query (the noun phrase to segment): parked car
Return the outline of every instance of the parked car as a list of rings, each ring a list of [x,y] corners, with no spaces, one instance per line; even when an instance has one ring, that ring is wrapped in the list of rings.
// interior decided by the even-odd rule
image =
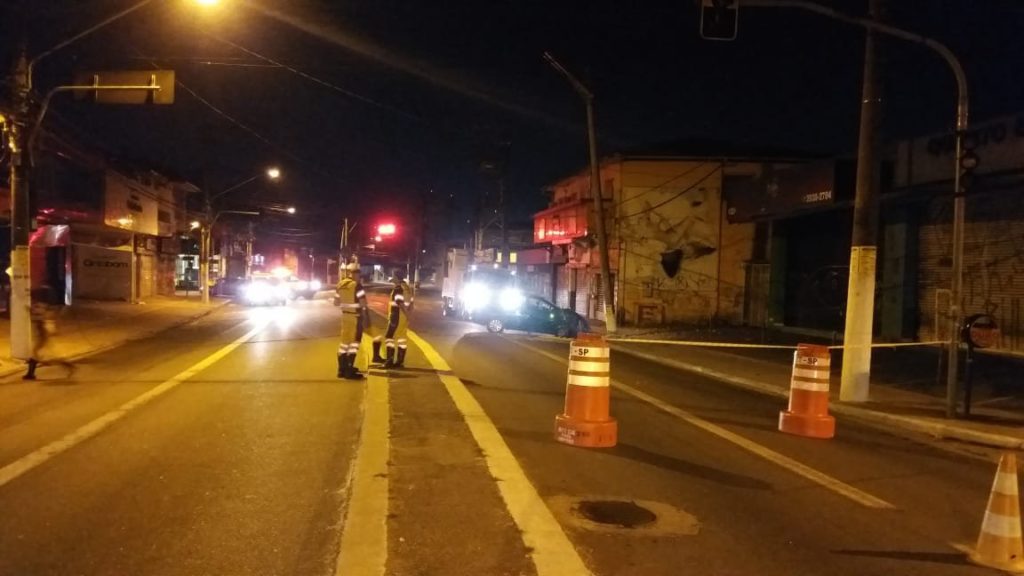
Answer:
[[[585,318],[571,309],[558,307],[546,299],[535,296],[522,297],[518,306],[495,306],[473,313],[471,321],[484,325],[491,333],[500,333],[507,329],[550,334],[562,337],[575,337],[578,333],[590,331],[590,327]]]

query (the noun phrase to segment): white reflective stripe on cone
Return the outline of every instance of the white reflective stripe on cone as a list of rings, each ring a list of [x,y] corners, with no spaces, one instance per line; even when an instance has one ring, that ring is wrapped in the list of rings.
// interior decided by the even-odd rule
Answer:
[[[804,368],[794,368],[791,374],[795,377],[800,376],[798,377],[821,379],[828,379],[828,374],[827,370],[816,370]]]
[[[608,387],[610,379],[608,375],[594,376],[574,374],[570,373],[567,380],[568,384],[587,387]]]
[[[570,370],[581,372],[596,373],[607,373],[610,366],[608,362],[596,362],[584,360],[570,360],[569,365]]]
[[[610,349],[607,347],[593,347],[578,345],[572,345],[570,351],[570,356],[574,358],[610,358]]]
[[[993,491],[1005,495],[1018,495],[1018,480],[1015,473],[997,472],[993,486]]]
[[[983,532],[1000,537],[1011,538],[1019,538],[1022,536],[1020,518],[1016,516],[1008,516],[986,511],[982,526]]]
[[[791,388],[809,391],[820,392],[829,392],[829,383],[814,383],[798,381],[791,381]]]

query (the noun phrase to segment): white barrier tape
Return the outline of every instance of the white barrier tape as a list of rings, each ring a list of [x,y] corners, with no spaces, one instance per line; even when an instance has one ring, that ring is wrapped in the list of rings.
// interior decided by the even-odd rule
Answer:
[[[611,365],[607,362],[596,362],[584,360],[570,360],[569,365],[570,370],[575,372],[594,373],[599,373],[608,374]]]
[[[992,535],[1007,538],[1018,538],[1022,537],[1021,524],[1020,516],[1008,516],[986,511],[982,525],[982,531]]]
[[[719,342],[693,341],[665,340],[631,339],[623,338],[605,338],[609,342],[622,343],[661,344],[687,346],[704,347],[743,348],[777,349],[794,350],[798,347],[794,345],[767,345]]]
[[[608,375],[600,376],[589,376],[569,373],[567,381],[569,385],[573,385],[587,387],[608,387],[610,384],[610,378]]]
[[[859,349],[866,348],[889,348],[912,347],[927,346],[944,345],[948,345],[950,341],[925,341],[923,342],[910,342],[888,343],[874,343],[869,346],[854,346],[836,345],[828,346],[829,350]]]
[[[1001,494],[1014,496],[1018,495],[1018,482],[1016,473],[997,472],[993,486],[993,491]]]
[[[761,349],[795,350],[799,347],[795,345],[773,345],[699,341],[661,340],[618,338],[606,338],[606,341],[621,344],[658,344],[699,347],[738,348]],[[948,345],[950,341],[927,341],[921,342],[878,343],[870,344],[870,348],[892,348],[925,346]],[[847,349],[845,345],[829,345],[828,350],[840,350]],[[850,346],[849,349],[869,348],[868,346]]]
[[[802,368],[794,368],[792,372],[792,376],[816,379],[823,379],[827,381],[829,378],[829,371],[827,368],[824,370],[817,370]]]
[[[816,392],[829,392],[829,383],[817,383],[805,382],[797,380],[791,380],[791,389],[795,389]]]
[[[588,346],[570,345],[570,356],[589,358],[610,358],[610,349],[606,346],[602,347]]]

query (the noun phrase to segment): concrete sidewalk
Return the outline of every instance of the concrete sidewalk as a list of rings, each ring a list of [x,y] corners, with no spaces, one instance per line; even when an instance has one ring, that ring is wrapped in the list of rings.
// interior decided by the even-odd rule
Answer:
[[[909,353],[905,347],[898,351],[879,347],[879,353],[873,356],[869,403],[840,403],[839,395],[842,354],[834,353],[830,384],[831,412],[886,429],[901,428],[934,437],[1005,449],[1024,449],[1024,414],[1018,398],[997,397],[990,386],[982,386],[972,405],[970,418],[946,419],[944,389],[935,382],[936,366],[931,359],[938,356],[938,350]],[[793,350],[765,348],[722,348],[662,343],[636,343],[630,340],[640,338],[681,340],[680,335],[626,334],[612,338],[611,344],[615,351],[713,378],[729,384],[779,398],[779,410],[784,409],[790,390],[790,378],[792,374]],[[720,336],[713,338],[691,338],[725,340]],[[603,326],[598,326],[596,331],[603,331]],[[1015,369],[1015,375],[1024,373]]]
[[[187,323],[206,315],[230,301],[226,299],[214,298],[208,306],[201,303],[198,295],[169,297],[164,296],[147,298],[144,303],[130,304],[122,302],[78,301],[72,306],[64,307],[57,317],[55,334],[43,353],[44,359],[73,360],[122,345],[126,342],[147,337]],[[24,362],[12,359],[10,355],[10,323],[8,317],[0,318],[0,377],[24,371]]]

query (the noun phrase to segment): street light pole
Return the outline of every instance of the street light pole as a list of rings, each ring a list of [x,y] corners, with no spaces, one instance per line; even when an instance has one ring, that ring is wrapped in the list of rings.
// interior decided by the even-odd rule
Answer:
[[[617,333],[617,319],[615,313],[613,283],[611,279],[608,244],[605,220],[605,214],[601,188],[594,122],[593,102],[594,94],[566,69],[549,53],[544,52],[544,58],[553,68],[564,76],[583,99],[586,109],[588,140],[591,180],[591,194],[594,201],[596,216],[595,224],[598,241],[601,274],[603,306],[607,333],[612,334]]]
[[[281,177],[281,171],[275,167],[271,167],[261,174],[257,174],[241,181],[211,196],[208,185],[204,185],[204,221],[201,227],[201,241],[200,268],[202,303],[208,304],[210,300],[210,281],[209,277],[211,253],[211,246],[210,237],[212,233],[212,229],[220,215],[230,213],[239,214],[258,215],[259,212],[230,210],[213,211],[213,201],[222,197],[228,193],[238,189],[264,175],[271,180],[276,181]],[[247,243],[246,268],[246,279],[251,273],[252,228],[250,222],[249,233],[249,239]]]

